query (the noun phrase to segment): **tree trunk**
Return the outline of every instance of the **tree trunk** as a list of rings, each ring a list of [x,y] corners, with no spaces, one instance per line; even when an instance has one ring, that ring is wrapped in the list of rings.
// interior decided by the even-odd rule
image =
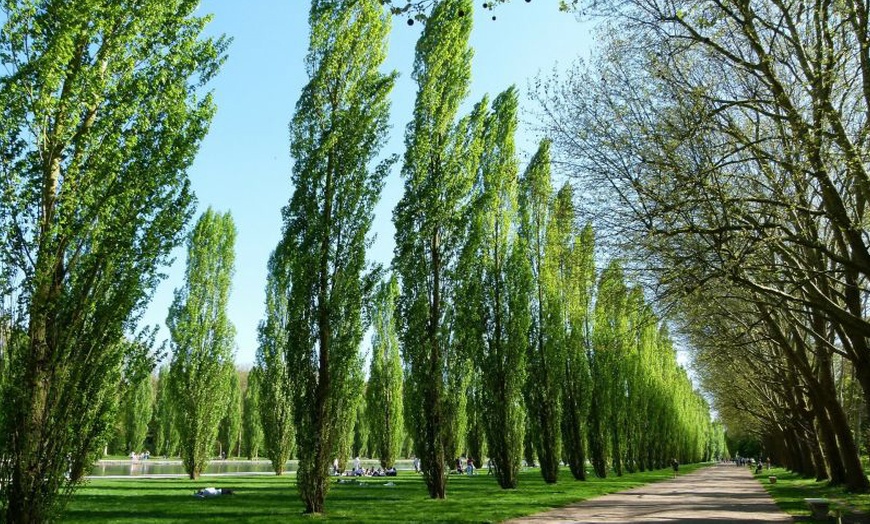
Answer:
[[[818,400],[824,410],[824,418],[832,434],[836,439],[834,446],[831,450],[839,459],[839,464],[843,467],[841,482],[845,484],[848,490],[857,493],[865,493],[870,491],[870,483],[865,475],[861,464],[859,451],[854,439],[848,420],[838,399],[833,379],[829,352],[820,351],[817,357],[819,361],[819,380],[822,390]],[[836,483],[832,472],[832,483]]]
[[[423,466],[428,490],[431,498],[446,499],[446,486],[444,438],[443,432],[445,423],[443,411],[443,367],[439,335],[441,312],[441,269],[439,233],[436,229],[432,234],[430,241],[430,252],[432,268],[432,298],[428,325],[427,342],[430,347],[429,375],[430,381],[424,392],[426,412],[425,445],[426,452],[422,458],[427,462]]]

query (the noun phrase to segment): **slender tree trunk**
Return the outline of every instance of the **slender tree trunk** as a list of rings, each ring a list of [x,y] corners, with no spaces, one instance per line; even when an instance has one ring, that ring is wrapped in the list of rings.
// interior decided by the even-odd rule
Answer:
[[[426,419],[426,440],[424,444],[426,452],[423,458],[426,462],[424,471],[430,498],[441,499],[446,498],[446,484],[444,439],[443,435],[445,423],[443,409],[443,369],[439,332],[441,313],[441,283],[440,239],[437,229],[430,238],[430,251],[433,279],[427,342],[430,346],[429,383],[425,389],[426,412],[430,414]]]
[[[318,272],[317,313],[319,361],[315,394],[314,419],[312,424],[315,435],[313,445],[310,470],[309,489],[305,496],[306,513],[323,513],[326,494],[329,457],[331,450],[331,440],[332,430],[329,419],[330,413],[330,391],[331,387],[330,366],[331,332],[329,302],[329,268],[331,232],[334,157],[329,153],[324,192],[323,228],[320,249],[320,258]]]

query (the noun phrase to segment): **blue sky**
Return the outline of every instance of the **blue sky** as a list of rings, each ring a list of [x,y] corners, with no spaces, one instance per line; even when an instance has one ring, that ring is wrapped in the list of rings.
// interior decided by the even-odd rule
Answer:
[[[288,123],[306,78],[303,63],[308,43],[307,19],[309,2],[302,0],[203,0],[199,11],[215,16],[208,28],[209,34],[225,34],[233,38],[226,64],[211,86],[218,110],[189,175],[198,200],[197,216],[209,206],[221,211],[230,210],[237,226],[236,269],[228,314],[237,329],[237,362],[244,367],[253,364],[256,347],[256,326],[262,317],[267,258],[281,235],[280,211],[292,194]],[[528,82],[540,72],[548,74],[590,54],[592,36],[588,25],[579,23],[573,15],[559,12],[556,0],[513,1],[492,11],[481,9],[481,1],[475,1],[474,26],[471,43],[475,50],[471,91],[462,112],[466,112],[485,94],[495,95],[514,83],[522,94],[521,109],[530,112],[535,109],[526,96]],[[408,26],[403,18],[394,18],[385,70],[397,70],[400,75],[392,95],[391,136],[382,154],[403,154],[404,128],[411,118],[416,88],[410,77],[420,25]],[[398,163],[386,181],[373,228],[377,237],[368,258],[389,266],[393,250],[392,209],[399,200],[403,188]],[[143,323],[160,325],[158,341],[168,337],[165,319],[175,288],[182,286],[185,260],[184,248],[179,248],[143,319]],[[532,114],[523,114],[517,139],[521,165],[531,156],[540,137],[535,133]]]

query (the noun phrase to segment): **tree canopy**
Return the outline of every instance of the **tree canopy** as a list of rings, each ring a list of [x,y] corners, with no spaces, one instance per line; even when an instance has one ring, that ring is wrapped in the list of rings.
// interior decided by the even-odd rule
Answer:
[[[191,217],[193,200],[186,174],[215,110],[211,97],[201,91],[222,64],[226,39],[201,36],[208,19],[194,15],[197,3],[187,0],[102,1],[60,2],[40,0],[29,2],[5,2],[2,7],[0,95],[0,244],[4,304],[16,304],[2,315],[8,343],[4,343],[0,443],[1,519],[17,522],[39,522],[54,516],[92,462],[111,428],[122,364],[132,346],[123,344],[124,335],[132,337],[133,321],[146,305],[173,248],[182,242],[184,225]]]

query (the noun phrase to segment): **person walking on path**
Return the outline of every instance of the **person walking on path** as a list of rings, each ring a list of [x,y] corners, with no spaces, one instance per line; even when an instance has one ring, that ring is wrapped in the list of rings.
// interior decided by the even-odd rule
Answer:
[[[675,479],[668,479],[629,490],[579,502],[537,514],[506,521],[510,524],[595,523],[607,522],[632,523],[667,522],[674,524],[721,523],[792,522],[791,517],[780,510],[749,469],[714,465],[682,475]]]
[[[678,474],[679,467],[679,463],[676,458],[673,458],[672,461],[673,474],[673,478],[677,478]]]

